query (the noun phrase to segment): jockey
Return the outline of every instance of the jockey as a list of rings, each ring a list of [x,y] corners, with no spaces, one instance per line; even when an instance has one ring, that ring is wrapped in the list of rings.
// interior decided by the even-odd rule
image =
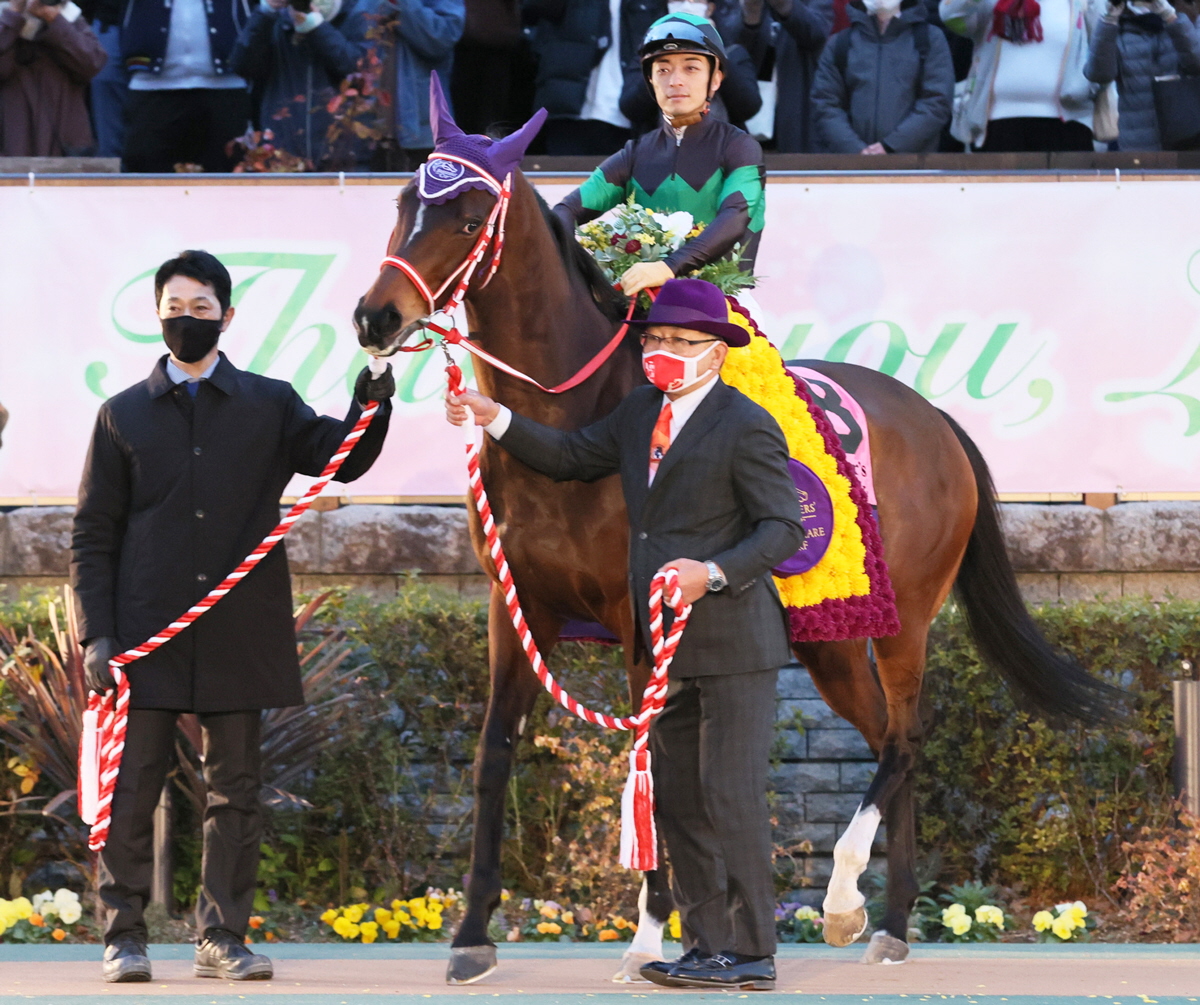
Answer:
[[[708,20],[688,13],[672,13],[652,24],[639,51],[643,72],[663,115],[660,127],[629,143],[599,166],[581,187],[569,194],[554,210],[572,229],[598,217],[632,195],[641,206],[658,213],[688,212],[706,228],[662,261],[636,263],[622,276],[622,288],[629,297],[724,257],[740,245],[743,269],[752,269],[765,217],[765,172],[761,147],[755,139],[731,124],[709,117],[709,102],[722,83],[727,58],[720,35]]]

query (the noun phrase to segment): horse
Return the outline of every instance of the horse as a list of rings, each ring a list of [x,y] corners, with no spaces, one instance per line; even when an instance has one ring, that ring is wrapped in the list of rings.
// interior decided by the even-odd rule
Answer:
[[[1095,723],[1109,718],[1114,696],[1081,667],[1050,649],[1023,604],[1004,542],[990,472],[977,446],[954,420],[894,378],[857,365],[805,359],[801,364],[832,378],[858,400],[867,418],[882,539],[902,629],[892,637],[795,643],[792,648],[832,710],[858,728],[879,761],[876,774],[849,827],[837,843],[824,914],[824,940],[839,947],[859,939],[867,925],[864,896],[857,888],[881,819],[886,821],[887,860],[886,912],[865,953],[864,962],[901,962],[907,955],[908,918],[917,894],[913,769],[924,731],[919,708],[928,628],[954,588],[982,656],[1036,711]],[[617,475],[591,484],[555,482],[521,464],[485,435],[481,461],[483,478],[532,633],[543,654],[551,651],[568,619],[600,622],[623,643],[631,703],[636,710],[651,668],[636,635],[627,582],[627,523]],[[471,285],[465,299],[471,341],[507,364],[549,386],[575,374],[612,339],[627,305],[520,171],[514,169],[503,260],[486,285]],[[481,565],[492,578],[489,612],[490,695],[474,767],[474,831],[465,915],[452,943],[447,982],[469,984],[496,968],[496,951],[486,931],[501,894],[500,856],[505,792],[517,743],[541,688],[509,619],[478,515],[468,506],[472,540]],[[465,261],[496,205],[493,193],[472,188],[439,205],[421,205],[411,182],[401,193],[388,253],[410,264],[428,285],[421,291],[407,272],[386,264],[354,310],[359,343],[375,354],[393,353],[424,327],[432,310],[430,292]],[[635,340],[629,338],[589,379],[562,394],[546,393],[482,361],[476,379],[483,393],[544,424],[574,430],[607,414],[644,377]],[[638,931],[616,980],[650,958],[661,958],[663,926],[673,907],[667,879],[662,869],[643,874]]]

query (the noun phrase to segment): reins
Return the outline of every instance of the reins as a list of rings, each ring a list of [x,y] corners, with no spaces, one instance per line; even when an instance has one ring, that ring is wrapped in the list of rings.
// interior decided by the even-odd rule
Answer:
[[[479,450],[472,421],[464,423],[467,467],[473,502],[478,514],[514,630],[534,672],[545,689],[567,710],[585,721],[610,729],[635,731],[630,758],[630,771],[622,798],[620,863],[628,868],[646,871],[657,869],[657,840],[653,816],[654,798],[648,739],[651,722],[662,710],[666,700],[669,668],[692,609],[683,602],[676,568],[670,567],[656,574],[650,588],[650,632],[654,668],[642,696],[638,714],[620,718],[593,711],[574,699],[552,675],[528,626],[480,473]],[[497,201],[480,236],[467,258],[434,292],[416,267],[402,257],[389,255],[382,261],[381,269],[391,266],[401,271],[424,297],[432,314],[421,324],[427,335],[421,343],[397,351],[416,352],[432,348],[436,335],[445,354],[448,389],[453,396],[464,392],[462,371],[449,354],[449,345],[459,345],[497,369],[551,394],[560,394],[582,383],[595,373],[623,341],[637,301],[632,297],[625,322],[597,355],[568,380],[549,388],[467,340],[454,325],[453,313],[463,301],[473,275],[493,241],[495,245],[488,274],[479,288],[486,286],[499,267],[513,176],[509,175],[501,185],[485,171],[463,158],[439,154],[476,170],[497,194]],[[669,633],[663,633],[663,596],[675,615]],[[444,305],[438,310],[436,302],[455,278],[462,277]]]

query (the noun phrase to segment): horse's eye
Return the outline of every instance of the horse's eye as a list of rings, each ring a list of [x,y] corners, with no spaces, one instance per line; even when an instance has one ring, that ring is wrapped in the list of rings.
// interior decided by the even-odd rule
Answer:
[[[473,234],[478,231],[481,225],[481,221],[470,221],[466,223],[463,229],[466,234]]]

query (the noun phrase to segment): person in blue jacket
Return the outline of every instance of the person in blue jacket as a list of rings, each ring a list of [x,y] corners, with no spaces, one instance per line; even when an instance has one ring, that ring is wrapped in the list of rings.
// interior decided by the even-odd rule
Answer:
[[[447,85],[451,78],[454,48],[462,35],[465,21],[465,0],[380,0],[377,8],[381,30],[382,86],[392,90],[393,117],[386,125],[391,135],[384,140],[383,147],[392,146],[394,153],[375,163],[374,167],[391,170],[415,170],[431,152],[434,144],[429,115],[430,75],[436,72]]]
[[[258,102],[260,127],[273,132],[275,146],[307,160],[317,169],[354,169],[354,153],[334,157],[326,135],[332,118],[326,106],[342,79],[355,72],[366,54],[371,23],[368,0],[314,0],[308,13],[299,11],[286,0],[264,0],[238,38],[230,58],[233,71],[254,85]]]

